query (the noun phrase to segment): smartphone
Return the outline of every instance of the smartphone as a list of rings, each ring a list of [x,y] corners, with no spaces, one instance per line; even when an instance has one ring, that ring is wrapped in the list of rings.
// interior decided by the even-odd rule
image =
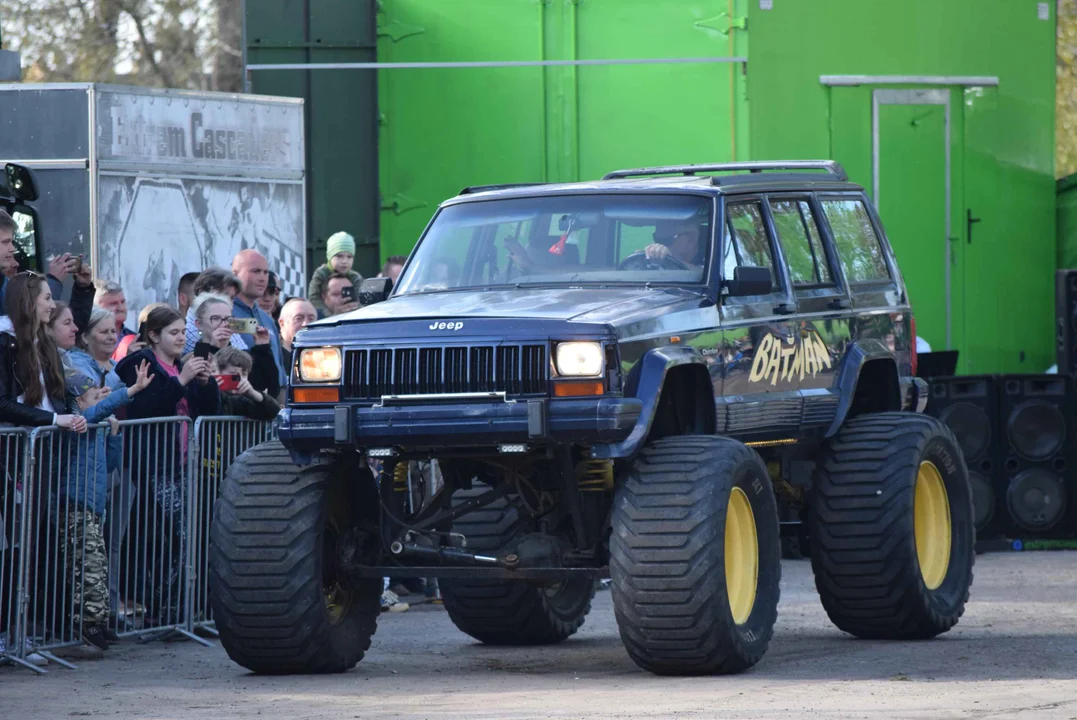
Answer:
[[[252,318],[229,318],[228,325],[232,332],[240,334],[253,334],[257,331],[258,323],[256,319]]]
[[[208,344],[199,342],[197,343],[193,352],[194,356],[203,359],[208,359],[212,353],[212,347]]]
[[[341,288],[341,295],[343,299],[349,301],[353,301],[355,298],[354,286],[352,285]]]
[[[76,266],[73,273],[77,275],[81,270],[83,265],[83,255],[80,254],[77,258]]]
[[[219,389],[222,391],[237,391],[241,378],[239,374],[219,374],[213,376],[219,380]]]

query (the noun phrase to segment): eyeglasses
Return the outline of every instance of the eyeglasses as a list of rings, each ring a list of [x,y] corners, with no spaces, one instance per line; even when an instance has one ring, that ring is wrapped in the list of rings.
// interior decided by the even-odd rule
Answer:
[[[220,317],[222,316],[210,316],[209,321],[210,325],[214,327],[218,326],[222,324],[231,320],[233,316]]]

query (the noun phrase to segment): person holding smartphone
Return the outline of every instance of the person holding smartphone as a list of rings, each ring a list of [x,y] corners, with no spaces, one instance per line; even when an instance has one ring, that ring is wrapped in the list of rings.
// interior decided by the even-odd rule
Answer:
[[[221,392],[221,414],[226,415],[236,415],[255,420],[269,421],[274,419],[280,411],[280,404],[267,393],[260,392],[250,383],[249,378],[253,368],[253,358],[249,353],[229,347],[221,349],[216,356],[218,371],[215,377]]]
[[[322,298],[326,311],[323,317],[329,317],[357,310],[359,306],[356,296],[356,288],[350,279],[343,275],[333,275],[328,280],[323,291]]]
[[[206,293],[197,296],[192,308],[195,318],[195,324],[199,334],[193,349],[194,356],[205,359],[225,348],[233,347],[232,338],[237,334],[252,334],[256,341],[249,351],[254,366],[250,371],[250,380],[255,388],[276,397],[280,389],[278,374],[268,331],[252,318],[237,318],[233,316],[233,300],[224,294]]]
[[[123,461],[138,483],[137,500],[141,507],[137,514],[136,537],[148,538],[161,548],[147,582],[152,596],[148,599],[147,616],[161,625],[175,625],[183,616],[187,532],[183,514],[187,492],[185,466],[188,448],[189,424],[146,424],[127,428]],[[127,410],[128,419],[188,417],[193,421],[202,415],[219,415],[221,397],[208,360],[196,356],[185,363],[181,361],[185,340],[185,321],[175,309],[165,306],[152,309],[140,326],[139,338],[145,348],[124,358],[116,366],[116,374],[129,388],[138,382],[139,369],[145,362],[149,369],[149,386],[131,398]],[[151,527],[157,535],[149,537]]]

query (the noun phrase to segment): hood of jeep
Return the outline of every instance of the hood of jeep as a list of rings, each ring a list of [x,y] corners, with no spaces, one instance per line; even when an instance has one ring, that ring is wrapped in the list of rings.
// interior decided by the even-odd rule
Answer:
[[[474,319],[551,320],[588,324],[620,325],[668,312],[681,306],[696,307],[706,298],[700,292],[668,288],[654,289],[634,288],[531,288],[414,294],[393,297],[386,301],[312,324],[312,328],[327,325],[424,319],[442,321]]]

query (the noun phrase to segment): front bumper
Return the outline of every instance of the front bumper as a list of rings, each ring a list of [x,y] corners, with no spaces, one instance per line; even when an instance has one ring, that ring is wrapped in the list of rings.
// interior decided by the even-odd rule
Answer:
[[[638,421],[642,410],[642,401],[636,398],[606,397],[581,399],[540,399],[490,403],[462,403],[395,406],[362,406],[343,404],[320,406],[292,406],[284,409],[278,419],[278,434],[285,446],[294,450],[307,452],[346,446],[357,448],[392,447],[406,449],[492,447],[503,444],[534,444],[561,443],[584,444],[615,443],[624,440]]]

